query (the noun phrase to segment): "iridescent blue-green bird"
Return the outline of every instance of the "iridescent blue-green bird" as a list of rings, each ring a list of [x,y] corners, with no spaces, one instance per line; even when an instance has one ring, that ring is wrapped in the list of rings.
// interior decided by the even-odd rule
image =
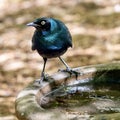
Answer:
[[[32,50],[37,50],[38,53],[43,57],[44,63],[43,69],[41,75],[41,82],[43,81],[45,77],[45,72],[44,74],[46,63],[48,58],[51,58],[58,57],[66,67],[66,70],[70,71],[70,68],[66,63],[61,57],[61,55],[62,55],[66,52],[69,47],[72,47],[72,38],[70,33],[68,29],[65,25],[64,23],[59,20],[53,18],[43,17],[42,18],[38,18],[36,19],[32,22],[27,24],[28,26],[32,26],[36,28],[36,29],[32,38]]]

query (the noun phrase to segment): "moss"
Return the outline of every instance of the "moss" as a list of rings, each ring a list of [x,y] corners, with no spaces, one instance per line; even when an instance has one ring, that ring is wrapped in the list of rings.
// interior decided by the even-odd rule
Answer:
[[[26,116],[30,116],[28,115],[36,113],[39,112],[40,112],[44,109],[40,109],[40,106],[38,106],[36,100],[35,101],[35,96],[32,94],[28,94],[30,95],[27,95],[23,97],[16,100],[16,106],[15,104],[16,108],[16,114],[18,117],[19,119],[19,116],[22,120],[26,120],[27,119]]]
[[[55,100],[44,106],[43,107],[48,109],[53,108],[60,107],[64,108],[68,107],[69,108],[74,107],[78,107],[79,105],[79,107],[83,105],[85,105],[91,102],[92,99],[87,97],[89,96],[89,93],[87,92],[83,92],[85,93],[81,95],[81,93],[67,94],[60,97],[56,97]]]
[[[119,61],[116,65],[116,63],[110,63],[109,65],[109,63],[105,65],[102,65],[96,68],[97,69],[97,73],[96,71],[94,78],[92,82],[95,84],[104,84],[102,83],[106,84],[110,84],[115,83],[113,84],[117,83],[115,84],[120,84],[120,66]]]
[[[92,118],[95,120],[119,120],[120,118],[120,113],[114,113],[112,114],[103,114],[97,115],[94,117]]]

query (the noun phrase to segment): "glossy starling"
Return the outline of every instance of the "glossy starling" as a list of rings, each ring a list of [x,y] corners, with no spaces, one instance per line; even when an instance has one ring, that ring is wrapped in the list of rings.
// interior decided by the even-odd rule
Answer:
[[[43,57],[44,63],[43,69],[41,75],[40,82],[42,82],[43,81],[45,77],[45,72],[44,74],[45,68],[45,66],[48,58],[51,58],[58,57],[66,67],[67,72],[68,71],[72,70],[71,69],[61,57],[61,55],[62,55],[66,52],[69,47],[72,47],[72,38],[70,33],[68,29],[65,25],[64,23],[59,20],[53,18],[43,17],[42,18],[38,18],[36,19],[32,22],[27,24],[28,26],[32,26],[36,28],[36,29],[32,38],[32,50],[37,50],[38,54]]]

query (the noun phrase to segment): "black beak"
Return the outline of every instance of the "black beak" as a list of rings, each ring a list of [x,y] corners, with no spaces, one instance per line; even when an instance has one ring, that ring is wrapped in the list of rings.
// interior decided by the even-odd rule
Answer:
[[[30,22],[32,23],[28,23],[27,26],[34,26],[35,28],[36,24],[33,23],[35,22]]]
[[[28,26],[32,26],[39,29],[42,27],[40,25],[33,23],[35,22],[31,22],[26,25]]]

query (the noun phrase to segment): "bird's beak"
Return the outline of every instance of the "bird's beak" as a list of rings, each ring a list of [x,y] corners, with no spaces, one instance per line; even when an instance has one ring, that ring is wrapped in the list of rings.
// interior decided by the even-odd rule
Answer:
[[[25,25],[30,26],[34,26],[35,28],[36,24],[33,22],[31,22]]]
[[[39,28],[40,30],[41,26],[40,25],[33,23],[35,22],[31,22],[26,25],[28,26],[32,26],[36,28]]]

